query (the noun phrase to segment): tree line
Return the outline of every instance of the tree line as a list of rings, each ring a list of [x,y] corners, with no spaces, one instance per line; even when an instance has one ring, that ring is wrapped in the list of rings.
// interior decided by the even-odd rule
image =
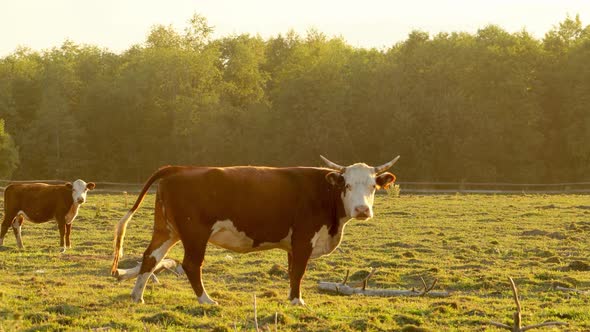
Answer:
[[[91,45],[79,45],[67,40],[59,47],[41,51],[20,48],[0,60],[0,177],[18,179],[76,179],[143,182],[157,167],[169,164],[215,165],[320,165],[319,154],[343,165],[361,160],[374,165],[401,155],[395,171],[400,180],[532,182],[589,181],[590,150],[590,26],[583,26],[578,16],[566,18],[539,40],[525,31],[510,33],[495,25],[485,26],[475,33],[457,32],[436,34],[414,31],[403,41],[384,49],[352,47],[341,38],[329,37],[314,29],[302,36],[291,31],[267,39],[245,34],[212,39],[212,29],[205,18],[194,14],[184,32],[168,26],[153,26],[144,43],[133,46],[119,54]]]

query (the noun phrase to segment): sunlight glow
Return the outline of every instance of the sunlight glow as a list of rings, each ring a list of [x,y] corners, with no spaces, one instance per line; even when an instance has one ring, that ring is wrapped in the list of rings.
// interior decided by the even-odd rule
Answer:
[[[384,48],[404,40],[412,30],[419,29],[432,33],[458,31],[474,32],[488,24],[497,24],[510,33],[525,29],[539,39],[568,15],[573,16],[579,14],[585,26],[590,18],[590,0],[568,0],[556,1],[540,0],[496,1],[462,0],[441,1],[433,0],[404,1],[370,0],[366,1],[308,0],[291,1],[257,0],[247,1],[225,0],[177,0],[170,2],[151,0],[110,0],[98,1],[56,0],[50,1],[21,0],[0,2],[0,28],[3,34],[0,44],[0,57],[9,54],[19,46],[25,46],[37,50],[59,46],[67,39],[83,44],[90,44],[120,52],[135,44],[143,42],[151,26],[159,24],[170,25],[181,31],[194,12],[206,17],[211,25],[215,26],[214,38],[241,33],[258,34],[265,38],[292,30],[302,34],[312,27],[330,36],[341,36],[353,46]]]

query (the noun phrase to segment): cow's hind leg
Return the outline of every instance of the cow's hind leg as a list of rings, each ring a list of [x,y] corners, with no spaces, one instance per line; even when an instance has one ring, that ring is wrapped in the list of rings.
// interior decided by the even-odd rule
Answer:
[[[179,241],[178,236],[174,228],[169,225],[164,214],[160,201],[156,199],[154,230],[150,244],[144,253],[141,265],[137,279],[131,295],[134,301],[143,303],[143,293],[147,282],[158,264],[167,254],[170,249]]]
[[[25,220],[23,215],[19,213],[15,217],[12,222],[12,226],[15,236],[18,248],[23,249],[24,248],[22,240],[22,233],[21,233],[23,221]]]
[[[0,246],[4,245],[3,244],[4,238],[8,231],[10,229],[16,215],[17,214],[13,211],[5,211],[4,219],[0,228]]]
[[[168,233],[164,234],[160,233],[154,233],[154,236],[148,248],[144,253],[141,265],[135,285],[131,294],[132,298],[135,302],[144,302],[143,295],[147,282],[151,276],[159,262],[163,259],[171,248],[178,242],[178,238],[176,236],[172,236]]]
[[[217,304],[217,302],[211,299],[208,295],[202,283],[202,266],[204,259],[207,244],[211,231],[203,227],[198,227],[198,222],[193,223],[194,228],[186,231],[186,235],[183,229],[183,238],[182,240],[185,251],[185,253],[182,266],[188,278],[200,304]]]

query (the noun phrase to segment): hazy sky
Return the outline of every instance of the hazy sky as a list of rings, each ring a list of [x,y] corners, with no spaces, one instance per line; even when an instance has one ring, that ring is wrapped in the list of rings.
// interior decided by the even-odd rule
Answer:
[[[130,45],[143,42],[151,26],[156,24],[171,25],[181,32],[194,12],[205,16],[215,28],[214,37],[245,33],[258,34],[265,38],[293,29],[302,34],[311,27],[330,35],[343,36],[351,45],[363,47],[388,47],[397,42],[405,39],[410,31],[418,29],[432,33],[456,31],[474,32],[487,24],[496,24],[511,32],[525,29],[540,38],[569,14],[573,17],[578,13],[584,25],[590,24],[590,0],[403,0],[297,0],[293,1],[267,0],[91,0],[0,0],[0,57],[13,52],[17,46],[26,46],[38,50],[61,45],[64,40],[69,39],[77,43],[85,43],[107,48],[117,52],[127,49]]]

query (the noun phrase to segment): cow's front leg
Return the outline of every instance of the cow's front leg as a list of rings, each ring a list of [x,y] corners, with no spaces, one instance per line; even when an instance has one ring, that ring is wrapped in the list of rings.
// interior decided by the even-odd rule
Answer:
[[[65,247],[67,248],[71,248],[70,234],[71,232],[72,227],[72,223],[68,223],[70,224],[66,224],[65,231]]]
[[[207,244],[211,231],[202,227],[195,227],[195,229],[183,239],[183,244],[185,251],[184,260],[183,258],[182,266],[188,278],[200,304],[211,304],[216,305],[218,303],[209,297],[202,283],[202,267],[206,250]]]
[[[289,299],[293,305],[305,305],[301,295],[300,285],[306,269],[311,253],[312,249],[310,241],[302,241],[301,245],[293,245],[289,258],[290,263],[289,264],[290,292]]]
[[[66,251],[65,240],[66,228],[66,224],[64,220],[58,220],[58,227],[60,235],[60,253],[64,253]]]
[[[12,226],[15,236],[18,248],[23,249],[24,248],[22,240],[22,236],[21,232],[22,228],[22,224],[24,223],[24,218],[23,216],[19,214],[14,218],[12,222]]]

